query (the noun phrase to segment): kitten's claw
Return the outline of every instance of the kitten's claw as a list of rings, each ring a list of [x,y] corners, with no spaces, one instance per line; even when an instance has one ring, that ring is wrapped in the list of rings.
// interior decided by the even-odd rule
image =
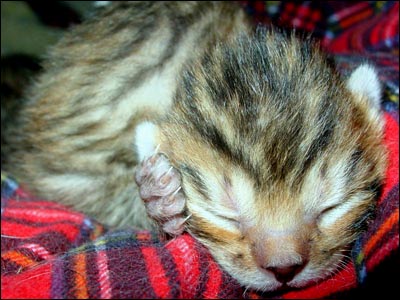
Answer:
[[[173,236],[180,235],[184,230],[184,225],[187,220],[190,216],[189,217],[182,218],[184,217],[179,217],[169,220],[168,221],[164,223],[163,228],[164,232],[165,232]]]
[[[148,215],[161,225],[163,231],[173,236],[181,234],[184,229],[184,225],[187,218],[183,217],[186,201],[185,197],[181,189],[181,178],[179,172],[171,165],[166,157],[163,154],[157,153],[156,154],[144,160],[138,168],[135,175],[135,179],[139,187],[140,196],[144,202],[147,210]]]

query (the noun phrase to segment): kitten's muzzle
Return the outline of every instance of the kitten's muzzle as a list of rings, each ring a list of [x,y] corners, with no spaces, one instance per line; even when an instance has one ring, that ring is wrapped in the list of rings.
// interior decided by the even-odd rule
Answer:
[[[302,233],[298,231],[295,231],[288,234],[275,236],[268,234],[263,238],[254,243],[253,254],[257,264],[271,275],[275,276],[276,280],[282,283],[288,283],[298,274],[302,271],[309,261],[309,255],[310,247],[308,243],[308,235]]]

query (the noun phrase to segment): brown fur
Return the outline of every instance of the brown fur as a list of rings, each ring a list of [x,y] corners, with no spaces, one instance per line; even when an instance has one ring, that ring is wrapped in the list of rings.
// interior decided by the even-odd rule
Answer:
[[[114,3],[99,15],[72,30],[51,50],[45,63],[45,70],[30,91],[30,102],[21,112],[18,126],[8,136],[6,142],[13,154],[2,167],[10,171],[40,197],[63,202],[87,213],[105,223],[113,226],[134,225],[145,228],[150,226],[133,179],[137,162],[133,143],[134,131],[137,123],[145,119],[153,119],[160,114],[164,114],[170,104],[173,91],[178,82],[177,78],[180,70],[187,60],[192,59],[218,41],[227,39],[245,26],[245,15],[233,4],[197,2],[133,2]],[[153,79],[155,87],[164,84],[157,91],[152,86],[146,90],[145,82]]]
[[[184,74],[184,83],[179,89],[171,112],[161,123],[160,148],[182,172],[183,187],[188,197],[188,210],[192,215],[188,222],[188,230],[206,244],[222,265],[244,284],[266,290],[275,289],[278,285],[257,266],[302,265],[304,275],[293,281],[290,286],[301,286],[331,273],[343,258],[344,252],[361,231],[373,209],[373,200],[376,196],[376,183],[382,181],[385,165],[385,152],[381,144],[382,120],[365,97],[352,93],[317,46],[306,41],[302,43],[292,36],[287,37],[275,31],[261,32],[255,39],[246,37],[240,38],[233,44],[220,46]],[[245,184],[230,196],[236,204],[234,208],[223,200],[227,189],[223,183],[225,178],[234,183],[233,176],[239,176]],[[332,215],[336,210],[344,210],[336,221]],[[328,204],[332,197],[342,194],[334,204]],[[192,180],[195,171],[202,182]],[[237,256],[247,259],[238,261]],[[344,205],[351,205],[347,211]],[[211,223],[204,221],[208,217]],[[330,220],[326,225],[324,219]]]
[[[316,44],[307,39],[303,41],[275,30],[259,30],[254,35],[243,12],[231,3],[134,2],[114,4],[93,20],[71,31],[50,53],[45,72],[31,91],[31,102],[21,114],[20,124],[10,142],[14,150],[13,157],[7,167],[32,189],[37,195],[71,205],[111,225],[132,225],[149,228],[151,222],[146,218],[133,178],[137,162],[133,142],[135,126],[144,120],[153,120],[159,129],[156,139],[161,151],[180,172],[187,203],[187,230],[207,246],[220,264],[243,285],[262,290],[274,290],[283,285],[273,276],[276,269],[285,270],[296,266],[296,277],[287,283],[290,287],[300,287],[327,276],[336,270],[343,258],[343,253],[362,231],[371,214],[385,168],[385,151],[381,145],[382,121],[379,111],[371,105],[371,99],[349,87]]]

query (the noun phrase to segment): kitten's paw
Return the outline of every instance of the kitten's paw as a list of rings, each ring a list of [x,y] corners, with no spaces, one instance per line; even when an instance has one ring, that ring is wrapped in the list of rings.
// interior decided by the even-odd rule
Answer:
[[[183,214],[185,208],[186,200],[181,188],[181,178],[179,172],[174,168],[163,154],[158,153],[146,159],[138,166],[135,177],[137,183],[139,187],[140,196],[144,202],[149,216],[162,226],[164,232],[174,236],[183,232],[186,219]]]

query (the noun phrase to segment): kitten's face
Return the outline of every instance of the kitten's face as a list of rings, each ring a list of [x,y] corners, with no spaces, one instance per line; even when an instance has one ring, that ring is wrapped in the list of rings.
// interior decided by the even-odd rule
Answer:
[[[359,234],[372,211],[376,194],[373,185],[380,179],[381,165],[369,157],[370,153],[359,153],[351,141],[346,149],[333,147],[321,156],[298,182],[276,181],[258,185],[252,173],[203,143],[193,143],[193,136],[181,136],[179,147],[174,140],[161,150],[169,155],[171,161],[181,172],[183,189],[187,199],[187,211],[191,216],[187,222],[187,230],[207,246],[220,265],[243,285],[266,291],[278,289],[285,284],[290,287],[301,287],[327,277],[338,268],[346,257],[349,246]],[[384,156],[377,147],[376,154]],[[262,177],[268,177],[267,170]],[[355,165],[355,160],[361,161]]]
[[[283,286],[300,287],[327,277],[340,267],[351,244],[363,229],[373,210],[375,197],[384,173],[385,155],[381,143],[382,120],[378,110],[379,86],[375,72],[369,66],[360,66],[345,83],[324,60],[324,56],[309,46],[274,35],[267,37],[268,44],[262,41],[246,41],[232,47],[218,50],[184,75],[182,89],[178,91],[173,109],[161,125],[157,139],[160,144],[160,151],[165,153],[182,175],[182,186],[187,199],[187,211],[191,216],[187,222],[187,230],[208,247],[220,265],[243,285],[266,291],[274,290]]]

